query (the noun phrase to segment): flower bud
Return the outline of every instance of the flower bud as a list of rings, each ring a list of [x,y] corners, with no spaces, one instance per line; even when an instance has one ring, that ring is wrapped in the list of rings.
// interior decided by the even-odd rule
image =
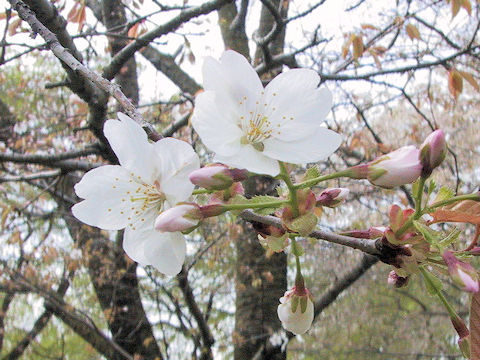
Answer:
[[[388,281],[387,279],[388,284],[395,287],[395,288],[399,288],[407,285],[409,280],[409,277],[402,277],[397,274],[393,269],[389,274],[388,277]]]
[[[190,181],[194,184],[209,190],[223,190],[228,188],[235,182],[245,180],[248,176],[248,171],[244,169],[230,169],[226,166],[222,164],[214,164],[212,165],[203,167],[192,172],[189,176]]]
[[[199,206],[193,203],[181,203],[162,212],[155,220],[155,230],[162,232],[166,232],[187,231],[197,226],[204,216],[203,216]]]
[[[212,194],[211,195],[209,199],[209,203],[218,203],[220,204],[225,203],[229,200],[237,195],[244,195],[245,191],[243,185],[239,182],[234,182],[230,187],[225,189],[226,190],[217,191]]]
[[[450,276],[454,282],[461,286],[463,291],[475,293],[479,291],[478,275],[474,268],[469,264],[458,260],[452,252],[445,250],[442,256],[448,269]]]
[[[388,154],[381,156],[367,164],[358,165],[349,169],[349,177],[357,179],[363,179],[367,178],[372,184],[386,188],[391,188],[413,182],[421,175],[422,167],[419,158],[420,151],[414,146],[404,146]]]
[[[436,130],[428,136],[423,143],[421,147],[420,154],[420,159],[422,166],[422,177],[425,178],[429,177],[434,169],[442,163],[445,158],[447,151],[444,131],[440,130]]]
[[[383,236],[384,234],[387,230],[387,228],[382,226],[378,226],[380,227],[370,227],[369,229],[359,230],[352,230],[339,233],[342,235],[358,238],[371,239],[376,239]]]
[[[290,291],[285,292],[284,296],[280,300],[280,304],[277,309],[277,313],[283,327],[287,330],[298,335],[303,334],[310,328],[314,318],[314,306],[310,292],[306,288],[298,289],[297,287],[293,287]]]
[[[328,188],[323,190],[320,194],[316,196],[316,206],[324,206],[332,208],[336,207],[342,203],[345,199],[349,193],[349,189],[345,188]]]

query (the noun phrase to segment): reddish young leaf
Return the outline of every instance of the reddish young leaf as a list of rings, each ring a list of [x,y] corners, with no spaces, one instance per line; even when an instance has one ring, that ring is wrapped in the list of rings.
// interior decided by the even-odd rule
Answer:
[[[471,359],[480,359],[480,292],[476,292],[478,293],[473,294],[472,299],[470,311],[470,347]]]
[[[433,222],[456,222],[476,224],[479,225],[480,223],[480,202],[475,201],[471,200],[465,200],[455,203],[439,208],[432,213],[429,214],[434,218]]]

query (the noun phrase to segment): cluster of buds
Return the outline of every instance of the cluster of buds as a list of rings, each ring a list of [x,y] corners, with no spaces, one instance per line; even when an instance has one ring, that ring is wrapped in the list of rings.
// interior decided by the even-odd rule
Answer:
[[[445,135],[442,130],[436,130],[427,137],[419,149],[412,145],[402,147],[385,155],[379,157],[368,163],[355,166],[349,169],[349,177],[356,179],[367,179],[374,185],[385,188],[391,188],[413,182],[421,176],[425,178],[429,177],[434,169],[441,164],[445,157],[447,149],[446,146]]]
[[[303,286],[294,286],[290,291],[285,292],[284,296],[280,298],[280,304],[277,309],[277,313],[283,327],[287,330],[295,334],[300,335],[305,333],[310,328],[314,318],[314,309],[313,298],[308,289]]]
[[[288,231],[297,232],[302,236],[306,236],[314,230],[318,220],[313,211],[317,202],[315,193],[309,189],[296,190],[298,209],[297,215],[291,205],[286,207],[282,210],[282,214],[281,216],[283,225]]]
[[[190,181],[196,185],[215,192],[211,195],[210,200],[208,205],[201,206],[195,203],[181,203],[160,213],[155,222],[155,230],[162,232],[174,232],[176,231],[189,232],[198,227],[203,219],[219,215],[227,210],[222,206],[229,199],[237,194],[244,194],[244,189],[240,182],[248,177],[248,171],[241,169],[231,169],[222,164],[213,164],[191,172],[189,176]]]

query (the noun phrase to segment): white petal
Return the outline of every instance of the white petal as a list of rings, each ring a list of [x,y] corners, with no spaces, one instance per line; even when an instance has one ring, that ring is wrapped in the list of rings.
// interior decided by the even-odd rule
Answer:
[[[269,95],[275,93],[280,94],[285,92],[289,92],[293,94],[309,89],[312,90],[316,89],[320,81],[320,77],[316,71],[309,69],[292,69],[278,75],[269,83],[265,89],[265,95]]]
[[[161,190],[166,195],[167,199],[171,206],[175,205],[178,202],[186,200],[192,193],[194,186],[189,180],[188,175],[193,171],[199,169],[200,163],[198,156],[193,149],[191,145],[186,142],[172,138],[165,138],[156,142],[154,145],[155,150],[161,159]]]
[[[332,98],[330,92],[326,89],[315,89],[288,95],[284,99],[284,95],[278,96],[282,101],[277,107],[271,106],[276,109],[267,115],[269,120],[272,124],[274,131],[272,135],[273,136],[284,141],[290,141],[297,140],[311,134],[325,120],[325,116],[330,110],[332,102]]]
[[[237,155],[229,157],[218,155],[215,156],[215,161],[231,166],[231,167],[244,168],[254,173],[275,176],[279,174],[280,170],[279,165],[277,161],[266,156],[262,153],[256,150],[250,145],[246,145],[241,147],[240,151]]]
[[[264,149],[263,153],[267,156],[282,161],[295,164],[301,164],[315,162],[325,159],[333,153],[339,146],[341,144],[342,138],[339,134],[323,127],[318,127],[317,130],[310,135],[308,137],[289,142],[281,141],[277,139],[271,138],[264,141]]]
[[[157,232],[156,236],[148,238],[145,242],[145,253],[148,263],[152,265],[165,275],[172,276],[177,274],[180,272],[185,259],[186,249],[186,242],[184,237],[180,232],[168,233],[161,233]]]
[[[215,94],[211,90],[198,94],[195,101],[195,108],[191,119],[192,125],[201,138],[203,143],[212,151],[225,156],[231,156],[239,151],[240,143],[240,139],[243,134],[241,130],[236,124],[234,120],[229,121],[229,119],[239,118],[240,114],[232,114],[230,109],[220,105],[216,100]]]
[[[263,90],[262,84],[257,74],[246,58],[232,50],[224,52],[219,62],[211,58],[206,58],[203,67],[203,71],[204,89],[215,91],[219,99],[226,100],[229,102],[228,107],[232,106],[231,101],[235,104],[247,97],[246,101],[249,109],[253,107],[260,94]]]
[[[119,120],[109,120],[105,122],[104,129],[104,133],[110,144],[110,145],[117,156],[121,165],[127,169],[142,177],[142,180],[147,183],[152,183],[157,173],[159,160],[156,156],[152,144],[149,143],[145,132],[140,125],[122,113],[117,113]]]
[[[72,207],[72,212],[75,217],[86,224],[108,230],[116,230],[124,228],[127,224],[132,212],[128,194],[127,192],[133,192],[137,185],[132,179],[129,172],[120,166],[112,165],[107,165],[92,170],[86,173],[80,182],[75,185],[75,192],[80,197],[86,199]]]

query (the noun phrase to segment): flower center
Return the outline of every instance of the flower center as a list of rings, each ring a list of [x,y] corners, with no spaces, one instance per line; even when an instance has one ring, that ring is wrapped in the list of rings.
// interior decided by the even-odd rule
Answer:
[[[268,103],[262,104],[258,101],[256,101],[256,106],[254,111],[250,111],[244,116],[240,116],[239,126],[242,130],[244,134],[241,139],[241,143],[245,145],[250,143],[257,151],[263,151],[264,148],[263,141],[269,138],[273,132],[272,125],[265,114],[268,109]],[[243,105],[246,103],[247,98],[245,95],[238,104]]]
[[[158,181],[155,181],[154,184],[139,183],[139,185],[135,191],[130,197],[130,201],[136,205],[140,205],[139,211],[145,211],[149,208],[154,207],[156,210],[161,211],[163,207],[163,204],[166,199],[165,195],[160,189],[160,185]]]

